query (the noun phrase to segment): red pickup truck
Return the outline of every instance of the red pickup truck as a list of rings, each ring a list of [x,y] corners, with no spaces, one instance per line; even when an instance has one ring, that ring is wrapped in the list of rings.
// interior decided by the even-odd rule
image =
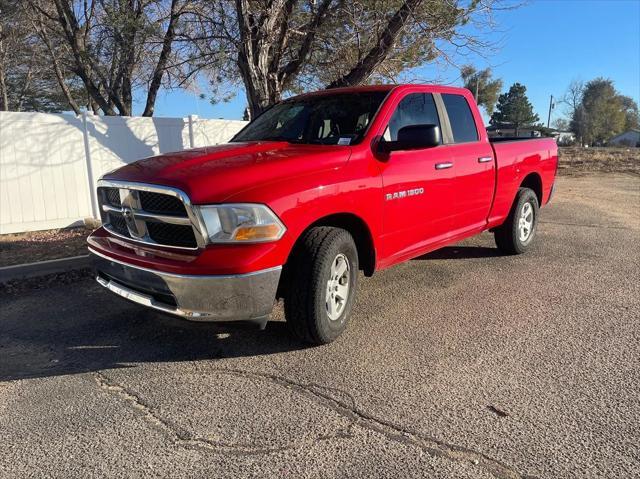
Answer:
[[[144,159],[104,175],[97,186],[103,225],[87,239],[100,284],[120,296],[156,310],[199,321],[253,320],[265,324],[276,299],[283,298],[286,321],[293,333],[305,341],[318,344],[335,340],[347,326],[355,297],[360,269],[365,276],[487,230],[493,231],[498,248],[506,254],[525,253],[535,237],[539,208],[550,201],[557,168],[557,146],[553,139],[488,139],[480,114],[469,91],[457,88],[422,85],[399,85],[335,89],[297,96],[276,104],[245,127],[227,144],[172,153]]]

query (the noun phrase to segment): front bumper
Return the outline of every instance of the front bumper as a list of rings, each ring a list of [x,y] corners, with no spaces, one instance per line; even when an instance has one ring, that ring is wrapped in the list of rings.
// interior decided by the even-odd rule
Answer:
[[[262,319],[271,314],[282,267],[280,266],[246,274],[230,275],[181,275],[152,270],[131,265],[114,259],[90,249],[91,256],[97,275],[97,282],[110,291],[126,299],[153,309],[195,321],[224,321]]]

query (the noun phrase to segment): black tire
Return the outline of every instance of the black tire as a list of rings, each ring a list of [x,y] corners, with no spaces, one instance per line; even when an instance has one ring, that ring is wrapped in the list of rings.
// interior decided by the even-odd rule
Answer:
[[[283,293],[285,316],[288,328],[295,336],[305,342],[319,345],[332,342],[346,329],[357,288],[358,268],[358,254],[353,238],[346,230],[332,227],[314,227],[307,231],[297,243],[285,268],[286,287]],[[343,262],[344,257],[348,263],[348,268],[342,278],[348,286],[348,293],[336,319],[330,319],[327,303],[328,293],[328,283],[331,277],[331,269],[334,261]],[[339,312],[335,309],[334,314]]]
[[[534,191],[528,188],[519,188],[519,189],[508,217],[504,224],[494,230],[495,241],[498,248],[503,253],[512,255],[517,254],[521,254],[527,251],[533,242],[536,233],[539,209],[538,199]],[[531,229],[528,236],[523,240],[520,235],[520,220],[523,213],[523,209],[528,202],[531,206],[533,216]]]

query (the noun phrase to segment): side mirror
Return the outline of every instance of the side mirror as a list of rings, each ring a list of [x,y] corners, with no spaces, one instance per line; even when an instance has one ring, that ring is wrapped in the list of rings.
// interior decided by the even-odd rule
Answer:
[[[424,124],[422,125],[411,125],[401,128],[398,132],[396,141],[380,141],[379,146],[382,150],[386,152],[406,150],[414,150],[428,148],[437,146],[441,144],[441,134],[439,126],[431,124]]]

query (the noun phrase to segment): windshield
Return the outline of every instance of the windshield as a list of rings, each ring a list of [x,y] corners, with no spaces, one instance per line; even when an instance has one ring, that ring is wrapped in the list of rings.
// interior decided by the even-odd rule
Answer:
[[[236,142],[267,140],[297,143],[334,145],[344,145],[355,144],[361,140],[380,105],[388,93],[382,92],[340,93],[328,95],[311,96],[306,98],[286,100],[274,106],[263,113],[236,135],[231,141]]]

